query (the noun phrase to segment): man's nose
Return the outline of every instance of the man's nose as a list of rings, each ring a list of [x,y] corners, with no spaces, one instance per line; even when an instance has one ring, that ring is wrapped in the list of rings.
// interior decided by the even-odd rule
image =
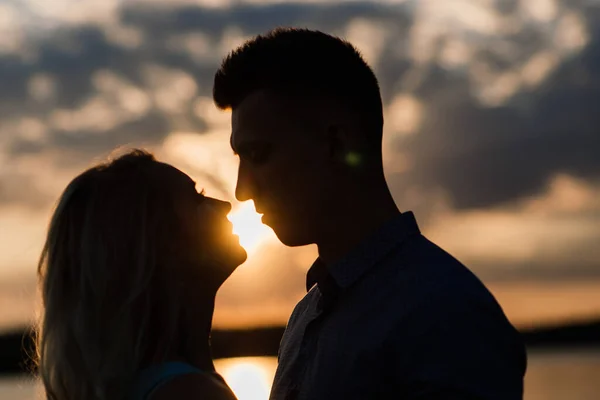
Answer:
[[[235,192],[236,199],[239,201],[245,201],[253,199],[255,194],[256,186],[252,177],[249,171],[245,168],[240,165],[238,171],[238,175]]]

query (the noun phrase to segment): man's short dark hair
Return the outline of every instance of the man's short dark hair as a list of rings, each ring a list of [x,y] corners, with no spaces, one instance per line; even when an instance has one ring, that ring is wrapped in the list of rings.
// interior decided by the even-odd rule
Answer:
[[[224,60],[214,79],[213,98],[216,105],[222,109],[235,108],[250,94],[259,90],[271,90],[275,93],[293,96],[301,95],[330,97],[351,110],[353,114],[359,116],[370,137],[380,143],[383,124],[383,110],[378,82],[372,70],[355,47],[345,40],[318,31],[290,28],[279,28],[262,35],[258,35],[230,53]]]

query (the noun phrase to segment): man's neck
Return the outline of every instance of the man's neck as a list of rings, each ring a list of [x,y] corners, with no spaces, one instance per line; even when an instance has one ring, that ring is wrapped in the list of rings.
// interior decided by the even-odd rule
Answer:
[[[327,265],[331,265],[337,262],[369,236],[375,232],[384,224],[400,214],[400,212],[394,202],[392,197],[384,195],[377,199],[364,199],[361,201],[352,201],[352,208],[346,207],[339,210],[340,211],[335,217],[330,219],[331,223],[327,230],[328,234],[325,235],[317,244],[320,259]]]

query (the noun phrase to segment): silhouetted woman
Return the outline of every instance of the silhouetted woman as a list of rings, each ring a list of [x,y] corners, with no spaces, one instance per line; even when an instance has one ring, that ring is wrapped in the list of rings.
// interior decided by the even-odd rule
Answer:
[[[136,150],[112,161],[89,169],[74,179],[64,191],[53,214],[39,265],[39,272],[44,310],[38,333],[38,355],[39,371],[49,400],[234,399],[234,395],[214,369],[208,344],[216,291],[246,256],[226,217],[231,207],[229,203],[206,197],[196,191],[195,182],[175,167],[156,161],[152,155]]]

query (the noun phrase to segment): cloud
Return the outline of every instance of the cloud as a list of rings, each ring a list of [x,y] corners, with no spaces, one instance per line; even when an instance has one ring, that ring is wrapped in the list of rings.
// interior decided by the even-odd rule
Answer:
[[[24,37],[24,54],[0,55],[2,90],[0,94],[0,148],[6,163],[19,164],[19,159],[47,154],[45,170],[74,171],[119,145],[141,145],[157,150],[177,132],[202,134],[228,131],[228,121],[215,113],[210,102],[212,76],[222,56],[247,37],[278,25],[309,26],[345,36],[354,41],[374,66],[379,77],[386,106],[386,163],[393,192],[401,207],[415,205],[426,219],[442,203],[455,210],[486,209],[539,193],[557,173],[567,173],[584,180],[597,181],[600,166],[594,150],[600,137],[594,133],[600,118],[593,108],[598,102],[598,65],[595,61],[600,50],[597,18],[580,4],[545,0],[536,8],[501,1],[496,8],[476,1],[462,0],[440,6],[434,0],[398,4],[356,2],[322,3],[241,4],[218,7],[187,3],[171,5],[142,2],[113,2],[86,8],[74,18],[34,6],[35,1],[26,6],[9,3],[11,9],[28,10],[5,18],[5,29],[18,29]],[[22,201],[35,207],[57,194],[34,191],[40,180],[33,172],[23,178],[24,186],[1,197],[6,201]],[[4,175],[2,187],[13,185],[23,174]],[[205,176],[216,185],[224,180],[222,172]],[[56,22],[44,25],[39,22],[42,17]],[[454,12],[460,4],[462,13]]]
[[[65,18],[51,35],[36,38],[37,57],[35,62],[0,57],[4,86],[0,98],[0,117],[9,121],[18,118],[35,118],[46,128],[46,139],[36,145],[27,138],[15,138],[10,148],[13,155],[50,148],[71,148],[86,157],[96,149],[100,153],[118,144],[134,142],[145,136],[148,143],[160,143],[173,131],[205,131],[208,126],[194,107],[198,96],[210,96],[213,73],[223,55],[246,38],[277,25],[304,25],[343,35],[354,41],[376,67],[389,111],[388,120],[395,133],[418,132],[410,138],[398,138],[396,157],[410,152],[414,165],[406,170],[414,182],[425,187],[442,186],[457,208],[483,207],[537,191],[558,169],[577,168],[581,174],[596,175],[593,154],[581,156],[580,151],[597,144],[587,132],[556,129],[577,114],[579,124],[596,125],[596,114],[588,110],[598,97],[590,84],[575,90],[573,71],[595,79],[597,68],[593,61],[599,38],[588,36],[586,26],[598,23],[585,15],[583,8],[563,2],[545,0],[535,7],[493,8],[474,1],[463,0],[440,7],[435,1],[407,2],[402,6],[381,3],[269,4],[243,4],[222,8],[197,5],[161,6],[157,4],[111,2],[101,7],[88,6],[80,19]],[[61,19],[42,7],[35,15]],[[30,32],[27,41],[33,42],[36,34]],[[460,4],[462,13],[453,12]],[[589,42],[583,52],[575,53]]]
[[[165,6],[126,2],[91,3],[84,7],[77,5],[72,8],[66,0],[57,5],[64,13],[41,6],[34,0],[26,4],[6,3],[12,12],[4,15],[4,30],[18,31],[24,45],[0,54],[1,87],[0,94],[0,143],[6,162],[18,164],[20,158],[52,154],[63,156],[46,157],[45,169],[76,171],[89,164],[89,160],[103,156],[116,146],[137,145],[156,149],[175,132],[193,132],[200,134],[215,128],[214,112],[205,100],[210,98],[213,74],[224,55],[252,34],[264,31],[276,24],[319,25],[330,31],[348,32],[358,38],[364,27],[370,27],[366,39],[379,35],[380,48],[384,46],[384,34],[374,21],[385,20],[390,24],[398,10],[365,3],[316,5],[312,4],[240,5],[229,9],[193,5]],[[58,194],[35,191],[36,175],[29,178],[15,174],[3,178],[2,187],[6,188],[16,181],[30,181],[18,190],[2,196],[0,201],[21,201],[34,207]],[[207,177],[215,182],[219,179],[207,172]]]
[[[458,211],[447,208],[438,212],[424,231],[436,242],[444,243],[447,250],[460,259],[486,280],[527,279],[556,280],[589,277],[600,277],[598,266],[600,251],[597,245],[600,241],[600,184],[592,185],[572,176],[561,174],[553,178],[544,192],[511,204],[479,210]]]
[[[464,93],[464,88],[454,82],[438,82],[437,91],[419,96],[411,95],[424,105],[420,128],[409,136],[395,132],[390,144],[398,154],[409,154],[414,164],[398,179],[429,188],[441,188],[449,196],[453,206],[459,209],[482,208],[507,202],[540,192],[554,175],[563,172],[595,182],[600,178],[600,160],[595,149],[600,148],[600,137],[597,133],[600,117],[594,110],[600,99],[600,93],[597,89],[600,67],[593,61],[600,51],[599,43],[593,42],[578,57],[564,62],[536,91],[519,94],[518,99],[498,107],[485,107]]]

